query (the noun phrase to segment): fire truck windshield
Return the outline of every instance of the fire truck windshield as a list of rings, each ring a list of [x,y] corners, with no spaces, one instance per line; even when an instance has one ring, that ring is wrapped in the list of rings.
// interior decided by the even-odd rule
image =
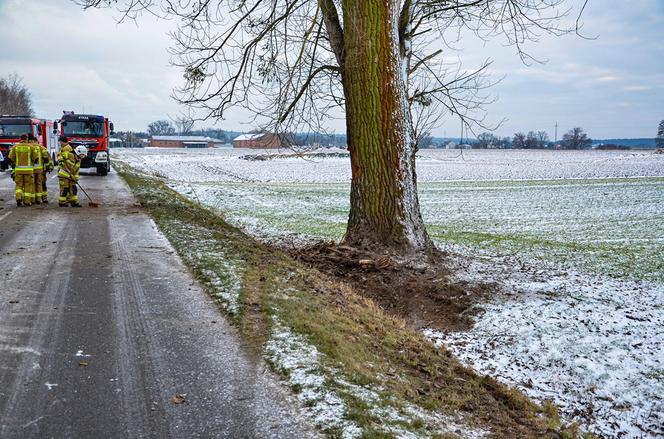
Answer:
[[[0,123],[0,138],[19,138],[21,134],[28,134],[32,133],[32,126],[28,124],[14,124]]]
[[[66,121],[66,124],[63,124],[64,128],[64,134],[67,136],[77,136],[102,137],[104,134],[104,126],[103,122],[89,121]]]

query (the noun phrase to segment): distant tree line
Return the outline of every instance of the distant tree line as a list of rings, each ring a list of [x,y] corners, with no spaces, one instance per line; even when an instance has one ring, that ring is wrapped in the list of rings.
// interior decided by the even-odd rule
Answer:
[[[512,139],[512,149],[543,149],[549,147],[549,141],[548,134],[544,131],[529,131],[526,135],[522,132],[515,133]]]
[[[147,132],[120,131],[116,131],[113,136],[114,139],[120,140],[119,144],[112,144],[116,147],[137,148],[141,148],[145,146],[144,140],[148,138],[149,136]]]
[[[180,116],[171,121],[164,119],[151,122],[147,127],[147,131],[150,136],[181,135],[196,135],[193,129],[194,124],[194,120],[188,117]]]
[[[171,121],[164,119],[154,121],[149,124],[147,128],[147,132],[148,136],[188,135],[193,136],[203,136],[218,139],[226,143],[230,141],[231,134],[225,130],[212,128],[207,128],[195,130],[193,129],[194,125],[194,120],[186,117],[179,117]]]
[[[478,135],[476,139],[458,139],[460,144],[454,147],[480,149],[551,149],[555,148],[562,149],[586,149],[591,147],[593,141],[587,135],[582,128],[576,127],[567,132],[557,144],[549,139],[548,134],[544,131],[529,131],[527,134],[523,132],[517,132],[511,137],[501,137],[489,132],[485,132]],[[449,142],[440,143],[426,138],[421,142],[417,141],[420,148],[431,147],[429,148],[447,147]]]
[[[176,130],[174,126],[170,121],[166,120],[156,120],[148,125],[147,131],[150,136],[155,136],[174,135],[176,134]]]
[[[501,137],[489,132],[480,133],[476,139],[466,141],[469,147],[475,149],[551,149],[556,148],[573,150],[591,148],[593,141],[580,127],[575,127],[564,134],[561,140],[557,145],[549,139],[548,134],[544,131],[517,132],[511,137]],[[117,132],[115,138],[122,138],[124,143],[138,146],[140,142],[135,139],[143,139],[157,135],[174,135],[181,134],[203,136],[221,140],[225,143],[230,143],[240,133],[216,128],[193,129],[193,122],[179,118],[174,122],[164,119],[155,121],[149,124],[146,132]],[[288,135],[294,146],[301,146],[336,147],[345,148],[347,139],[345,134],[314,133],[292,133]],[[447,143],[432,137],[430,130],[420,134],[417,139],[418,148],[437,148],[446,147]],[[637,140],[644,141],[649,139],[612,139],[607,143],[597,146],[598,149],[628,149],[634,145],[620,142],[633,142]],[[655,141],[656,148],[664,148],[664,119],[659,124]],[[15,84],[21,81],[13,74],[11,83]],[[9,112],[2,112],[6,114],[17,114]],[[7,79],[0,79],[0,86],[2,81]]]
[[[592,145],[592,141],[581,127],[575,127],[564,134],[561,140],[556,144],[549,139],[547,132],[541,131],[517,132],[511,137],[500,137],[488,132],[480,133],[476,139],[467,141],[462,147],[469,147],[475,149],[551,149],[555,148],[572,150],[579,149],[589,149]],[[228,144],[240,133],[216,128],[193,129],[193,121],[182,117],[171,121],[164,119],[155,121],[148,124],[146,136],[175,135],[188,135],[203,136],[218,139]],[[309,133],[291,133],[287,134],[291,144],[296,146],[345,147],[347,140],[345,134],[328,134],[311,132]],[[428,130],[420,134],[417,139],[417,148],[432,148],[445,147],[446,144],[437,143]],[[661,122],[658,134],[659,141],[664,145],[664,121]]]
[[[571,129],[568,133],[564,134],[561,143],[562,149],[586,149],[591,147],[592,143],[592,139],[589,138],[583,130],[583,129],[578,127]]]
[[[655,139],[656,145],[659,148],[664,148],[664,120],[661,120],[659,124],[657,134]]]
[[[180,135],[203,136],[221,140],[224,143],[231,143],[234,138],[241,134],[240,132],[224,130],[217,128],[211,128],[193,129],[193,120],[185,117],[180,117],[172,121],[165,119],[156,120],[150,123],[147,128],[146,137],[157,136]],[[281,133],[290,140],[288,143],[295,146],[338,147],[345,147],[347,140],[345,134],[332,134],[313,132],[306,133]],[[255,130],[251,133],[260,133],[260,130]]]
[[[345,135],[312,132],[310,133],[297,133],[289,135],[293,139],[293,143],[297,146],[308,146],[331,147],[340,147],[345,148],[347,140]]]
[[[22,80],[17,74],[13,73],[5,77],[0,78],[0,114],[28,116],[34,116],[34,111],[32,105],[31,93],[26,86],[22,84]]]

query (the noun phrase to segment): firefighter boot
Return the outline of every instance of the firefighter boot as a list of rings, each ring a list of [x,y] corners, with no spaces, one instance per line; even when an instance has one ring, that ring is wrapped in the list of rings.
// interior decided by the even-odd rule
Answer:
[[[77,186],[75,181],[70,180],[69,185],[69,202],[71,207],[82,207],[82,206],[79,202]]]

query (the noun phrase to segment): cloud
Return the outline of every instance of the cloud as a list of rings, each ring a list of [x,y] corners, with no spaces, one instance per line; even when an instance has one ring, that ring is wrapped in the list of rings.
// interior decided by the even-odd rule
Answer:
[[[489,107],[489,120],[509,119],[498,134],[511,135],[515,132],[546,129],[552,138],[555,120],[562,127],[582,126],[594,137],[633,137],[650,136],[663,116],[661,104],[664,100],[664,3],[658,0],[631,2],[619,0],[590,1],[583,17],[582,35],[600,37],[595,40],[587,40],[572,34],[561,37],[542,35],[537,42],[525,46],[535,58],[548,60],[545,64],[523,65],[513,47],[504,47],[504,40],[479,41],[466,36],[457,46],[465,49],[457,54],[463,59],[465,68],[479,66],[486,57],[495,59],[490,71],[496,79],[506,77],[491,90],[501,98]],[[110,114],[119,129],[144,130],[151,121],[177,115],[183,109],[170,98],[173,89],[183,82],[181,72],[169,64],[168,47],[173,43],[167,34],[177,23],[144,16],[137,23],[116,24],[117,13],[110,9],[83,11],[70,1],[36,0],[0,0],[0,21],[3,25],[0,53],[0,77],[16,71],[32,91],[36,109],[42,117],[57,118],[64,109]],[[228,114],[230,118],[219,125],[228,129],[249,130],[250,116],[239,109]],[[458,125],[458,119],[446,114],[449,123],[434,134],[440,135]],[[576,17],[572,15],[566,24],[573,24]],[[343,121],[333,128],[343,130]]]
[[[583,126],[596,137],[651,137],[655,121],[663,116],[660,103],[664,102],[664,81],[661,73],[664,69],[664,2],[657,0],[626,2],[616,0],[590,1],[582,19],[581,35],[599,37],[593,40],[583,39],[573,33],[562,37],[542,36],[537,43],[526,44],[525,48],[537,59],[547,59],[546,63],[523,64],[512,47],[505,47],[502,41],[466,42],[467,49],[462,55],[468,63],[477,63],[488,57],[493,58],[492,73],[505,79],[493,89],[501,98],[489,108],[489,117],[494,120],[509,119],[499,131],[503,135],[534,129],[546,129],[553,138],[552,126],[556,120],[563,126]]]
[[[173,88],[182,82],[179,70],[170,66],[167,50],[170,40],[166,33],[173,28],[174,23],[147,18],[138,25],[132,23],[118,24],[109,10],[82,10],[72,3],[41,0],[24,1],[8,0],[0,4],[0,18],[3,24],[3,48],[0,54],[0,75],[16,72],[23,78],[24,82],[32,91],[35,107],[40,116],[54,119],[61,115],[62,110],[75,110],[109,115],[114,118],[119,129],[144,130],[150,121],[179,113],[180,108],[170,97]]]
[[[623,90],[630,92],[635,92],[652,90],[652,87],[648,86],[640,85],[625,85],[624,87],[623,85]]]

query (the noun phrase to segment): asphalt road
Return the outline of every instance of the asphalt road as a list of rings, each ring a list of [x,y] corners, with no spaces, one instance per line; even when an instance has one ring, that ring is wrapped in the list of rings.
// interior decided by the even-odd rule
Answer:
[[[0,183],[0,438],[196,438],[298,438],[315,436],[309,424],[270,373],[252,355],[191,276],[149,217],[137,206],[124,182],[113,172],[105,177],[81,176],[81,183],[102,207],[88,208],[86,198],[80,193],[82,209],[57,207],[57,178],[49,179],[50,205],[15,208],[14,186],[7,172],[1,172]],[[184,404],[171,402],[175,394],[184,395]]]

